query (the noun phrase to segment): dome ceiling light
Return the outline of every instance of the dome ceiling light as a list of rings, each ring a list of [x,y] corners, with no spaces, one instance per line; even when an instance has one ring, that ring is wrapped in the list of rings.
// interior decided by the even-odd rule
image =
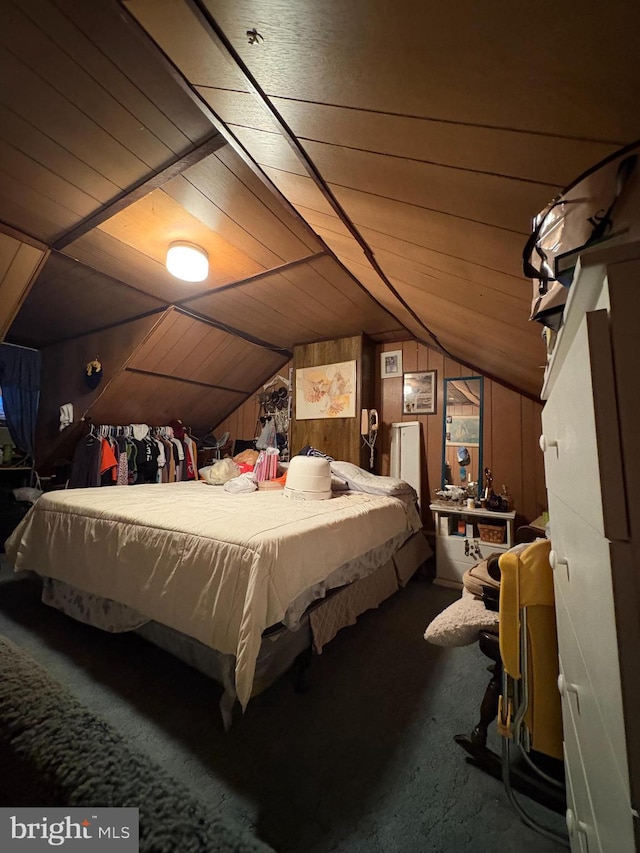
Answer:
[[[184,241],[171,242],[167,252],[166,265],[169,272],[174,276],[184,281],[197,282],[205,280],[208,275],[209,265],[207,252],[195,244]]]

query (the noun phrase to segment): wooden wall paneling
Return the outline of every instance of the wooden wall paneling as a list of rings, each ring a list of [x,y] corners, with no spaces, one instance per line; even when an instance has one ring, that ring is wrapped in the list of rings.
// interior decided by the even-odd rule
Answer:
[[[402,342],[403,364],[403,373],[414,372],[417,370],[418,358],[418,342],[411,340]]]
[[[552,185],[564,186],[588,168],[615,151],[617,146],[611,143],[592,140],[516,132],[507,128],[464,125],[408,116],[379,113],[365,109],[355,110],[332,104],[311,103],[272,96],[272,101],[297,136],[302,139],[369,151],[373,148],[378,152],[411,159],[535,181]],[[229,121],[243,123],[241,113],[229,109],[226,114]],[[257,116],[250,115],[248,121],[252,127],[260,127]]]
[[[38,248],[18,240],[6,234],[0,232],[0,342],[3,341],[10,327],[48,255],[48,250]]]
[[[58,253],[52,252],[30,291],[11,327],[11,340],[40,348],[58,341],[111,325],[154,311],[160,311],[165,306],[162,302],[120,283]],[[55,323],[51,321],[52,294],[64,309],[56,312]]]
[[[198,430],[209,427],[227,415],[243,402],[245,395],[216,388],[208,389],[200,385],[173,378],[142,374],[126,369],[119,373],[100,396],[90,406],[88,413],[96,423],[125,424],[139,422],[155,425],[164,425],[175,419],[181,420],[184,425]]]
[[[164,263],[156,260],[109,235],[100,228],[95,228],[63,249],[63,253],[111,277],[127,283],[145,293],[167,302],[173,302],[203,291],[202,283],[191,283],[178,280],[167,271]]]
[[[434,497],[434,490],[441,488],[442,466],[443,426],[444,406],[443,384],[445,356],[433,349],[420,344],[418,370],[436,370],[436,378],[437,398],[436,411],[433,415],[421,416],[423,423],[423,434],[425,438],[426,479],[425,492],[421,506],[425,508]],[[423,519],[430,529],[433,527],[433,520],[430,513],[423,512]]]
[[[404,250],[405,246],[395,246],[392,251],[380,247],[375,238],[370,243],[378,261],[388,276],[403,282],[407,291],[415,288],[442,298],[480,314],[507,322],[509,317],[518,316],[528,319],[531,307],[531,288],[522,280],[517,280],[511,277],[497,274],[494,282],[485,286],[484,281],[478,281],[479,287],[469,286],[475,282],[444,269],[425,264],[398,252],[400,248]],[[490,278],[487,270],[484,277]]]
[[[412,6],[412,14],[389,16],[388,3],[378,0],[367,4],[367,32],[379,37],[353,37],[358,25],[349,6],[339,2],[308,7],[288,4],[285,0],[272,0],[259,6],[264,37],[278,43],[278,51],[257,50],[238,38],[238,51],[265,90],[285,98],[367,108],[377,111],[522,130],[534,128],[548,134],[590,139],[636,139],[640,126],[634,112],[634,97],[639,84],[635,68],[630,72],[623,58],[633,53],[635,16],[631,19],[615,5],[601,11],[596,28],[590,15],[572,15],[558,22],[553,38],[541,39],[539,26],[530,27],[526,13],[518,4],[500,17],[500,25],[472,0],[449,7]],[[234,33],[239,20],[251,19],[252,2],[223,0],[215,4],[216,19],[225,32]],[[527,59],[535,53],[540,73],[532,75]],[[597,65],[585,67],[583,60],[586,55],[599,56]],[[317,56],[332,73],[317,74]],[[354,69],[376,68],[376,74],[357,74]],[[599,70],[605,66],[608,73],[605,87]],[[555,86],[561,74],[563,87]],[[505,56],[510,60],[505,74]]]
[[[19,176],[12,175],[0,169],[0,198],[2,198],[2,212],[3,220],[17,229],[48,244],[53,242],[60,233],[78,223],[79,217],[38,191],[26,186],[19,180]]]
[[[23,62],[7,51],[1,51],[0,56],[0,73],[4,79],[20,80],[20,87],[3,87],[3,102],[25,120],[46,130],[48,134],[75,156],[102,173],[122,189],[133,184],[149,171],[149,165],[130,151],[111,134],[98,125],[96,121],[61,94],[48,81],[35,73]]]
[[[266,106],[251,92],[231,91],[219,87],[195,85],[195,89],[222,120],[236,135],[238,127],[248,127],[273,133],[280,133],[279,126]]]
[[[205,249],[208,253],[210,265],[208,277],[204,282],[184,282],[178,280],[165,271],[175,284],[182,286],[184,295],[207,290],[219,285],[242,279],[263,271],[263,267],[250,258],[241,250],[234,246],[220,234],[212,230],[186,210],[162,190],[158,189],[141,198],[100,225],[99,229],[124,245],[133,248],[153,260],[164,268],[168,246],[175,240],[187,239]]]
[[[499,494],[504,483],[513,497],[515,511],[521,515],[524,505],[524,495],[522,458],[523,452],[531,454],[531,448],[522,448],[522,415],[521,398],[498,383],[493,383],[492,394],[491,445],[490,456],[485,457],[483,464],[491,469],[493,476],[493,487],[495,492]],[[535,480],[531,485],[535,488]]]
[[[396,326],[395,321],[384,311],[330,258],[315,260],[309,264],[261,277],[259,281],[244,283],[241,287],[226,289],[212,294],[186,301],[185,307],[194,309],[221,323],[246,332],[263,341],[286,347],[289,341],[301,342],[327,339],[337,326],[352,335],[363,331],[371,335],[391,330]],[[305,297],[301,299],[301,291],[305,291]]]
[[[342,246],[331,246],[341,262],[367,290],[383,309],[389,312],[391,325],[396,327],[397,334],[390,339],[398,339],[410,332],[421,338],[425,333],[425,329],[402,304],[392,291],[385,283],[380,276],[365,259],[363,253],[360,262],[351,261],[342,254]],[[343,240],[339,236],[337,240]]]
[[[19,150],[33,162],[37,163],[62,179],[70,186],[75,183],[82,188],[84,193],[100,204],[106,204],[120,192],[120,188],[110,180],[45,134],[41,128],[30,123],[11,109],[0,103],[0,137],[9,145],[19,145]]]
[[[267,167],[302,175],[308,175],[308,171],[300,157],[296,154],[285,138],[280,132],[274,133],[273,130],[265,131],[250,127],[237,126],[233,129],[237,138],[251,154],[254,160],[262,167]]]
[[[363,328],[369,335],[383,330],[390,331],[396,326],[396,320],[384,307],[371,298],[368,291],[358,280],[354,281],[350,273],[337,264],[329,256],[311,260],[309,265],[320,277],[319,287],[316,297],[332,308],[337,315],[357,313]],[[291,274],[286,272],[286,277]]]
[[[183,378],[244,392],[252,391],[255,384],[265,373],[282,362],[282,356],[254,345],[206,323],[172,309],[165,314],[162,320],[130,359],[127,366],[135,369]]]
[[[297,210],[303,218],[314,230],[318,235],[320,233],[338,237],[353,241],[358,252],[354,252],[354,257],[359,258],[363,253],[361,248],[356,242],[351,233],[343,221],[336,213],[323,212],[297,205]]]
[[[540,331],[535,324],[528,323],[531,306],[530,300],[506,300],[504,305],[498,300],[485,301],[481,295],[474,299],[471,287],[451,288],[451,279],[445,276],[439,281],[434,278],[424,279],[418,271],[411,283],[398,277],[393,269],[388,269],[390,279],[401,295],[420,315],[431,318],[431,324],[446,330],[454,329],[463,322],[470,332],[468,322],[475,324],[484,347],[501,343],[514,353],[515,358],[520,351],[521,356],[538,354],[542,349]],[[465,298],[465,289],[469,296]],[[473,340],[474,348],[477,341]]]
[[[375,356],[375,349],[372,341],[360,335],[299,346],[294,349],[294,386],[296,371],[302,368],[357,360],[356,416],[352,418],[332,418],[301,420],[295,419],[295,393],[293,403],[294,418],[291,427],[291,450],[294,455],[304,446],[309,444],[338,459],[354,462],[368,469],[369,451],[363,447],[360,432],[360,413],[362,408],[372,408],[375,398],[374,393],[375,367],[372,363]]]
[[[460,363],[453,359],[445,356],[443,367],[444,372],[443,376],[443,380],[449,378],[458,378],[462,376],[473,375],[466,369]],[[443,397],[443,407],[446,403]]]
[[[232,439],[250,440],[258,435],[257,423],[260,416],[260,406],[258,395],[262,389],[262,384],[268,384],[273,378],[278,383],[272,388],[283,387],[277,376],[289,377],[289,368],[294,366],[291,359],[260,384],[255,391],[247,398],[243,404],[220,423],[216,425],[216,435],[229,431]]]
[[[192,203],[197,204],[197,197],[184,186],[185,181],[212,204],[214,210],[208,209],[201,204],[198,209],[207,215],[207,223],[216,231],[224,235],[246,254],[256,242],[271,249],[281,262],[296,260],[310,254],[308,240],[304,240],[284,223],[275,211],[264,205],[261,200],[266,191],[263,185],[258,185],[259,195],[246,186],[242,179],[235,174],[217,153],[194,165],[184,173],[182,182],[170,182],[167,189],[173,193],[180,193],[179,200],[187,206]],[[228,162],[231,157],[238,157],[234,153],[225,151],[224,157]],[[235,169],[244,177],[246,173],[234,162]]]
[[[457,217],[450,214],[375,196],[348,188],[336,188],[336,196],[356,226],[367,228],[453,256],[461,258],[516,277],[521,277],[521,257],[526,235]],[[299,200],[304,205],[304,197]],[[305,179],[295,178],[298,182]]]
[[[484,377],[483,433],[483,465],[491,468],[494,474],[494,487],[498,492],[504,482],[513,497],[519,520],[532,520],[535,516],[529,513],[538,506],[544,485],[543,470],[531,450],[531,436],[540,432],[540,405]],[[416,370],[436,370],[438,391],[437,413],[433,415],[417,416],[422,425],[426,476],[422,499],[423,508],[432,499],[434,490],[440,488],[441,481],[444,403],[444,379],[473,375],[465,366],[424,345],[405,341],[400,343],[386,343],[377,347],[376,360],[378,364],[382,352],[403,348],[403,372],[416,361]],[[378,382],[376,397],[382,421],[381,442],[377,451],[381,473],[389,474],[389,425],[395,421],[416,420],[415,416],[403,415],[401,380],[385,379]],[[429,513],[422,511],[426,529],[431,530],[433,523]]]
[[[405,263],[419,269],[424,267],[425,272],[438,278],[443,274],[468,284],[480,284],[484,293],[493,295],[494,291],[517,299],[530,298],[531,294],[530,281],[524,279],[522,275],[508,274],[486,267],[472,259],[467,259],[454,255],[444,253],[404,239],[397,235],[390,235],[364,227],[360,231],[371,247],[378,253],[388,253],[405,261]]]
[[[493,458],[493,422],[494,418],[493,401],[493,391],[496,383],[485,378],[483,385],[483,469],[481,473],[480,486],[482,490],[485,486],[484,469],[488,467],[491,468],[491,461]]]
[[[47,34],[55,38],[91,77],[105,81],[104,86],[140,123],[175,152],[183,151],[191,142],[197,142],[210,133],[210,123],[196,104],[185,93],[178,81],[166,73],[155,46],[123,15],[120,5],[111,3],[87,4],[79,0],[63,0],[54,4],[44,0],[36,0],[36,5],[28,4],[31,15]],[[101,47],[96,51],[96,41]]]
[[[188,373],[195,379],[214,379],[221,386],[248,392],[252,391],[256,382],[263,377],[265,373],[276,368],[284,358],[279,354],[265,349],[233,336],[222,333],[218,347],[203,358],[202,368]],[[205,342],[205,350],[211,337],[210,333]]]
[[[562,185],[554,186],[444,166],[380,154],[306,141],[305,146],[317,167],[334,192],[345,187],[405,203],[421,206],[467,219],[521,232],[525,238],[530,230],[532,213],[541,209],[562,189]]]
[[[542,425],[541,420],[542,404],[522,397],[521,401],[522,411],[522,474],[523,492],[521,498],[521,505],[516,507],[524,520],[531,521],[548,509],[546,488],[544,472],[544,458],[539,446],[539,437],[542,433]]]
[[[218,86],[224,89],[239,91],[247,91],[241,74],[218,49],[186,5],[169,0],[125,0],[123,5],[140,23],[188,79],[203,86]]]
[[[312,340],[321,338],[321,331],[313,326],[305,325],[307,318],[300,315],[294,302],[286,297],[286,291],[282,287],[278,301],[264,302],[265,285],[262,279],[259,287],[252,289],[246,286],[234,289],[220,291],[185,303],[185,308],[192,309],[211,317],[214,321],[239,330],[271,345],[286,347],[289,341]]]
[[[265,208],[269,210],[314,253],[321,249],[321,243],[313,232],[296,213],[287,200],[287,204],[283,204],[283,200],[279,193],[273,191],[272,186],[256,174],[229,145],[216,152],[217,158],[246,186]]]
[[[264,171],[274,184],[291,204],[296,208],[308,208],[330,215],[335,212],[333,208],[311,177],[286,172],[269,167],[264,167]]]
[[[54,199],[58,205],[79,219],[89,216],[100,206],[100,202],[90,195],[53,172],[10,144],[0,140],[0,161],[3,167],[3,171],[12,176],[19,175],[22,183],[30,189],[33,194],[40,194],[50,201]]]
[[[202,378],[191,374],[188,363],[198,357],[210,328],[207,324],[181,314],[174,309],[169,309],[145,341],[129,359],[127,366],[141,370],[197,380]]]
[[[59,448],[65,444],[65,436],[59,433],[59,409],[63,404],[72,403],[74,410],[74,421],[78,422],[90,409],[94,400],[99,397],[123,369],[132,352],[141,344],[159,320],[156,315],[126,323],[111,329],[96,332],[42,349],[42,379],[36,438],[36,466],[41,473],[47,473],[47,468],[55,461]],[[89,389],[84,380],[85,365],[97,356],[103,365],[103,379],[96,389]]]
[[[163,191],[208,227],[218,231],[234,246],[239,249],[263,269],[269,269],[283,263],[282,252],[274,251],[274,247],[264,242],[228,216],[226,211],[217,206],[214,201],[189,182],[182,174],[163,186]]]
[[[171,149],[142,125],[140,118],[134,115],[131,109],[120,103],[110,92],[110,81],[113,76],[113,70],[108,63],[101,70],[102,82],[98,82],[77,60],[85,38],[76,30],[67,26],[62,48],[56,43],[62,32],[57,25],[62,18],[47,14],[36,23],[8,3],[3,13],[3,25],[0,41],[25,63],[29,70],[48,82],[56,93],[64,91],[66,100],[76,109],[90,118],[124,148],[148,166],[158,168],[171,157]],[[190,142],[183,136],[179,147],[186,147]],[[173,127],[173,136],[177,136],[177,128]]]
[[[494,486],[499,489],[504,481],[513,497],[519,520],[531,521],[546,507],[542,460],[531,449],[533,441],[537,442],[540,428],[540,405],[484,377],[483,452],[485,463],[495,474]],[[373,404],[379,411],[381,427],[376,449],[376,472],[389,475],[390,424],[401,420],[416,420],[415,416],[405,415],[402,410],[402,379],[380,379],[380,353],[399,349],[403,350],[403,372],[409,372],[409,366],[418,370],[436,370],[438,394],[436,414],[417,416],[422,425],[425,471],[422,506],[426,507],[441,484],[442,443],[444,405],[443,380],[472,374],[460,363],[423,344],[410,341],[398,341],[377,345],[372,358],[375,387],[372,393]],[[229,429],[233,438],[253,438],[259,411],[257,396],[253,393],[238,410],[217,425],[217,433]],[[432,514],[422,511],[426,530],[433,530]],[[287,365],[276,371],[284,376],[288,376]],[[333,361],[348,360],[342,351]],[[324,354],[325,363],[331,363],[332,356]],[[293,452],[301,448],[292,446]]]

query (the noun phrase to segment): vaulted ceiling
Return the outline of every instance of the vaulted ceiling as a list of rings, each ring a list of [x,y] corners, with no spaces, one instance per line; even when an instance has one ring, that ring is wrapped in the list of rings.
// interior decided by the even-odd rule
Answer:
[[[533,397],[539,393],[544,355],[539,326],[528,321],[532,286],[521,274],[521,254],[534,215],[579,173],[640,135],[640,71],[635,57],[640,7],[622,0],[526,4],[365,0],[29,0],[2,0],[0,38],[0,231],[50,253],[19,301],[6,340],[41,348],[137,322],[145,332],[123,364],[153,396],[161,381],[188,382],[212,390],[210,423],[219,421],[289,358],[293,345],[365,332],[379,341],[415,338]],[[198,285],[179,282],[163,266],[167,245],[180,238],[205,247],[211,263],[209,278]],[[0,241],[0,274],[16,249]]]

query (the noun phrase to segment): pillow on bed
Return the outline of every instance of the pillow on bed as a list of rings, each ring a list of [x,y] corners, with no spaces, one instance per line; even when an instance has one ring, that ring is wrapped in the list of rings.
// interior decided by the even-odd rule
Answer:
[[[411,494],[415,490],[408,483],[400,479],[373,474],[352,463],[344,461],[332,461],[331,466],[332,473],[346,481],[351,490],[383,495],[392,496]]]
[[[424,638],[433,644],[440,646],[463,646],[472,644],[478,640],[478,633],[482,630],[498,630],[499,618],[498,613],[487,610],[483,602],[477,599],[465,589],[461,598],[448,607],[432,620],[425,631]]]

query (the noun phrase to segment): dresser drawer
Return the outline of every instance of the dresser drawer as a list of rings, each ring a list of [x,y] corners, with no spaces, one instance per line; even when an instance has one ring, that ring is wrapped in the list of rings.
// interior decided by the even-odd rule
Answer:
[[[593,688],[579,651],[576,647],[576,640],[562,602],[556,602],[557,618],[559,629],[560,673],[558,684],[561,695],[563,723],[566,744],[574,741],[579,747],[579,760],[587,780],[590,804],[597,821],[597,830],[604,851],[633,851],[633,830],[627,769],[625,757],[625,742],[621,714],[603,716],[600,703],[596,699]],[[575,750],[572,748],[572,758],[576,761]],[[564,649],[569,658],[565,659]]]
[[[566,821],[572,853],[608,853],[601,847],[599,839],[585,775],[583,769],[580,751],[575,733],[570,718],[564,724],[564,756],[567,806],[566,813]]]
[[[586,664],[590,680],[598,686],[598,695],[604,717],[614,713],[622,720],[620,674],[612,580],[610,543],[579,517],[571,509],[550,493],[549,502],[551,525],[551,554],[557,610],[561,601],[565,604],[567,616],[571,622],[577,645]],[[567,665],[571,662],[565,647],[562,653]]]
[[[542,415],[543,433],[540,440],[544,455],[547,490],[559,498],[597,531],[611,539],[628,539],[627,516],[622,461],[620,449],[615,384],[607,312],[603,310],[584,315]]]

